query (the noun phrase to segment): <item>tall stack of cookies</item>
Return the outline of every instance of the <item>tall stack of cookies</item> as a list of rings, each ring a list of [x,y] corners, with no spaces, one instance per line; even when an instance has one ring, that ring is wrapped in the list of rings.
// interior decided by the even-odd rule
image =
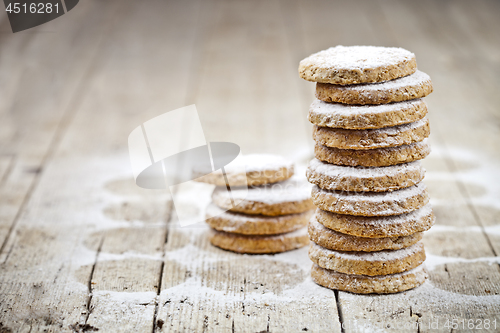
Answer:
[[[300,62],[299,73],[303,79],[316,82],[316,100],[311,104],[308,119],[314,125],[315,157],[310,163],[306,174],[309,182],[313,184],[312,199],[318,209],[310,221],[308,229],[312,243],[308,254],[313,263],[311,276],[315,282],[325,287],[357,293],[396,293],[413,288],[423,283],[428,276],[424,267],[425,253],[421,241],[422,233],[433,225],[434,217],[425,185],[421,182],[425,172],[419,160],[425,158],[431,151],[426,139],[430,132],[426,105],[422,98],[432,92],[432,84],[428,75],[418,70],[414,54],[404,49],[367,46],[338,46],[314,54]]]
[[[239,253],[263,254],[284,252],[302,247],[309,243],[306,226],[313,213],[314,206],[310,197],[310,188],[294,178],[294,164],[278,155],[262,154],[244,155],[238,162],[245,168],[226,169],[225,174],[215,173],[204,176],[196,180],[217,185],[212,195],[212,202],[206,209],[206,221],[211,228],[210,240],[212,244],[223,249]],[[245,170],[245,174],[239,174],[240,170]],[[226,187],[229,182],[231,188]]]

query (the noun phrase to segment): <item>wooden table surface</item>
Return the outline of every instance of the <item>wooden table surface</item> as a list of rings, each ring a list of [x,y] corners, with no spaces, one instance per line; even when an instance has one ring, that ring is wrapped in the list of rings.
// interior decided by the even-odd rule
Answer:
[[[265,1],[194,0],[180,1],[82,0],[70,13],[39,27],[12,35],[4,13],[0,17],[0,332],[298,332],[359,332],[500,331],[500,11],[499,1],[321,1],[317,0]],[[128,155],[127,136],[136,126],[157,115],[195,102],[208,140],[239,143],[244,153],[269,152],[283,155],[296,161],[300,174],[312,156],[311,127],[305,117],[313,97],[314,85],[298,78],[298,62],[307,55],[337,44],[400,46],[415,52],[419,67],[433,78],[434,93],[427,98],[433,151],[425,161],[426,179],[438,222],[424,237],[430,280],[417,289],[394,295],[358,295],[321,288],[312,282],[306,248],[278,255],[237,255],[210,246],[203,223],[185,228],[178,227],[169,196],[165,191],[140,189],[134,185]],[[203,209],[193,193],[192,209]]]

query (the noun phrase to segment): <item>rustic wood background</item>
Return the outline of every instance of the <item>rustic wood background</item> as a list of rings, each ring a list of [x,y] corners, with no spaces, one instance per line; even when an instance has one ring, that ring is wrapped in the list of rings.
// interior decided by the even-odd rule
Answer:
[[[470,320],[478,331],[500,331],[500,45],[500,2],[491,0],[461,1],[380,1],[258,0],[254,1],[198,0],[177,1],[83,0],[71,12],[54,21],[28,31],[12,34],[4,12],[0,16],[0,333],[9,332],[263,332],[376,332],[471,331]],[[235,255],[209,246],[203,225],[178,228],[167,192],[146,190],[135,187],[128,158],[127,136],[137,125],[161,113],[196,102],[208,140],[237,142],[245,153],[272,152],[294,159],[301,170],[312,156],[311,128],[305,117],[313,97],[314,84],[298,79],[297,64],[306,55],[337,44],[400,46],[415,52],[419,68],[432,76],[435,92],[427,98],[431,123],[433,152],[425,161],[427,180],[438,223],[424,238],[431,280],[415,290],[391,296],[361,296],[317,287],[309,278],[310,262],[305,249],[272,256]],[[193,194],[192,210],[202,209]],[[455,318],[459,327],[449,326]]]

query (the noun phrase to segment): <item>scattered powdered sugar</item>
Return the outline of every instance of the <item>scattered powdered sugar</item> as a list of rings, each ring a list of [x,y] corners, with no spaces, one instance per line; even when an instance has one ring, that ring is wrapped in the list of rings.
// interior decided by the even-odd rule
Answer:
[[[206,286],[206,277],[198,275],[201,268],[216,262],[238,260],[249,257],[254,258],[258,256],[238,255],[208,251],[195,244],[195,240],[207,231],[209,227],[203,226],[196,228],[182,228],[184,234],[189,240],[185,246],[166,252],[165,257],[189,268],[194,275],[181,284],[161,291],[161,300],[171,299],[182,300],[187,296],[199,299],[208,298],[218,304],[231,304],[235,302],[278,304],[285,307],[287,303],[300,301],[313,302],[320,304],[335,302],[334,292],[314,284],[309,276],[299,284],[286,288],[279,294],[268,291],[264,293],[251,290],[244,293],[217,290]],[[430,303],[434,306],[441,306],[445,309],[455,304],[462,304],[465,312],[469,308],[493,306],[498,308],[500,303],[500,295],[474,296],[449,292],[435,287],[431,281],[416,289],[403,293],[385,296],[361,295],[339,292],[342,302],[342,312],[359,311],[360,306],[348,306],[356,304],[362,305],[379,300],[388,300],[386,304],[404,303],[414,306]],[[498,186],[497,178],[498,165],[487,160],[488,156],[483,156],[468,151],[467,161],[481,161],[476,169],[457,172],[456,176],[465,181],[480,185],[489,190],[484,197],[472,198],[473,202],[499,207]],[[94,291],[95,296],[100,298],[98,304],[111,308],[116,304],[122,303],[124,307],[130,304],[152,303],[156,297],[156,292],[134,292]],[[311,263],[307,256],[307,249],[301,249],[275,255],[259,255],[258,257],[270,263],[281,262],[298,265],[308,276]],[[426,263],[428,268],[432,269],[445,263],[458,262],[478,262],[499,263],[499,257],[486,257],[470,259],[437,256],[428,253]],[[96,253],[81,245],[73,255],[73,260],[71,264],[76,266],[94,264]],[[129,252],[122,254],[111,254],[100,252],[99,260],[121,260],[133,257],[148,260],[158,260],[160,256],[152,256]],[[382,223],[389,220],[403,218],[402,216],[378,217],[373,219],[373,223]],[[67,290],[85,292],[87,286],[79,283]],[[436,226],[429,232],[440,231],[445,232],[449,229],[460,227]],[[498,234],[500,230],[499,226],[485,227],[488,233]],[[111,221],[105,226],[125,227],[126,225],[118,221]],[[419,213],[423,214],[424,209],[430,210],[430,204],[421,209],[407,214],[409,216]],[[223,279],[219,281],[222,286],[228,286],[230,282]],[[480,227],[467,227],[459,229],[475,231]],[[99,303],[104,299],[110,302]],[[198,201],[193,204],[200,205]],[[148,321],[153,317],[148,316]]]
[[[286,304],[292,302],[297,302],[298,300],[320,304],[327,303],[335,300],[335,295],[331,290],[321,287],[314,283],[309,276],[301,283],[293,287],[284,290],[278,295],[273,292],[268,290],[264,292],[260,291],[245,293],[240,293],[229,290],[219,290],[205,286],[202,278],[198,276],[192,276],[183,283],[167,289],[162,290],[160,294],[160,304],[164,304],[168,301],[183,301],[187,299],[193,300],[200,299],[210,299],[215,308],[225,305],[233,305],[237,303],[244,303],[248,305],[255,304]],[[210,303],[203,306],[209,307]]]
[[[121,292],[111,291],[94,291],[92,295],[102,298],[106,298],[114,303],[125,303],[130,304],[130,303],[143,305],[150,304],[154,304],[157,297],[157,292],[127,292],[119,291]],[[102,301],[102,299],[99,300]]]
[[[500,172],[497,171],[500,169],[500,159],[498,154],[488,153],[482,152],[478,150],[471,150],[455,147],[445,147],[434,144],[435,155],[440,155],[444,158],[448,158],[453,160],[460,164],[471,164],[471,167],[457,170],[452,173],[448,171],[441,172],[439,171],[434,171],[428,174],[426,178],[434,180],[460,181],[466,184],[470,184],[481,187],[485,192],[481,195],[475,195],[470,198],[471,202],[478,207],[489,207],[492,209],[500,210]],[[443,204],[448,204],[451,202],[442,200]],[[492,144],[491,147],[496,147]]]
[[[195,266],[194,263],[216,263],[222,260],[221,258],[209,252],[203,251],[193,244],[189,242],[188,244],[178,249],[171,251],[167,251],[165,254],[165,258],[176,262],[182,265],[190,264],[190,266]],[[210,231],[208,227],[205,229],[205,233]]]
[[[372,68],[392,66],[396,65],[400,63],[409,61],[416,56],[411,52],[402,48],[388,47],[364,46],[343,46],[339,45],[316,53],[304,59],[300,62],[300,66],[312,66],[316,68],[329,69],[334,68],[338,70],[368,69]]]
[[[333,117],[358,115],[386,113],[393,112],[403,112],[411,108],[416,108],[422,104],[426,103],[421,99],[417,99],[394,103],[371,105],[353,105],[338,103],[329,103],[316,99],[311,103],[309,110],[310,114],[325,115],[329,115]]]
[[[423,251],[423,246],[422,242],[418,242],[408,247],[397,250],[385,250],[373,252],[351,252],[337,251],[324,248],[314,243],[311,243],[311,250],[317,253],[321,253],[322,256],[330,258],[334,257],[340,259],[356,261],[378,262],[383,261],[391,261],[402,260],[416,253]]]
[[[490,264],[500,264],[500,257],[483,257],[468,259],[457,257],[446,257],[432,254],[427,251],[426,256],[426,260],[425,262],[429,269],[432,270],[438,266],[450,263],[468,263],[485,262]]]
[[[500,236],[500,225],[494,225],[496,226],[492,226],[484,227],[485,232],[488,234],[493,235]]]
[[[409,87],[417,87],[425,85],[431,82],[429,75],[418,70],[416,72],[410,75],[396,79],[377,83],[360,84],[352,85],[334,85],[337,90],[351,91],[374,92],[378,91],[383,92],[391,90],[396,90],[403,89]]]
[[[324,162],[314,158],[309,162],[308,170],[313,173],[336,179],[346,177],[352,177],[364,179],[368,179],[378,177],[395,177],[403,175],[409,172],[413,173],[415,172],[419,172],[423,173],[424,171],[420,161],[415,161],[408,163],[382,167],[362,167],[340,166]]]

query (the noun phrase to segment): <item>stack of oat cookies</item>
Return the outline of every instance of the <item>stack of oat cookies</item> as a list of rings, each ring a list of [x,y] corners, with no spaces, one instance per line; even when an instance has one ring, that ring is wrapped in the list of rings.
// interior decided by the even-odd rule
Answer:
[[[411,289],[423,283],[427,277],[424,267],[425,253],[421,242],[422,232],[429,229],[435,221],[425,186],[422,182],[425,171],[419,161],[429,155],[430,149],[426,139],[430,133],[426,105],[422,98],[433,91],[430,77],[417,69],[415,54],[403,49],[366,46],[337,46],[312,55],[300,62],[299,75],[306,80],[316,82],[316,100],[311,104],[308,119],[314,124],[315,158],[309,164],[306,177],[313,184],[312,199],[318,209],[309,224],[309,235],[312,242],[309,255],[313,262],[312,277],[315,282],[325,287],[359,293],[392,293]]]
[[[217,186],[212,195],[212,202],[206,209],[206,221],[212,229],[210,239],[212,244],[223,249],[235,252],[259,254],[284,252],[305,246],[309,243],[306,226],[313,213],[314,206],[310,197],[310,187],[305,186],[294,178],[294,165],[280,156],[267,154],[244,155],[238,162],[244,166],[244,174],[240,173],[241,168],[227,168],[225,176],[221,173],[213,173],[197,179]],[[227,188],[227,183],[231,184],[231,189]]]

